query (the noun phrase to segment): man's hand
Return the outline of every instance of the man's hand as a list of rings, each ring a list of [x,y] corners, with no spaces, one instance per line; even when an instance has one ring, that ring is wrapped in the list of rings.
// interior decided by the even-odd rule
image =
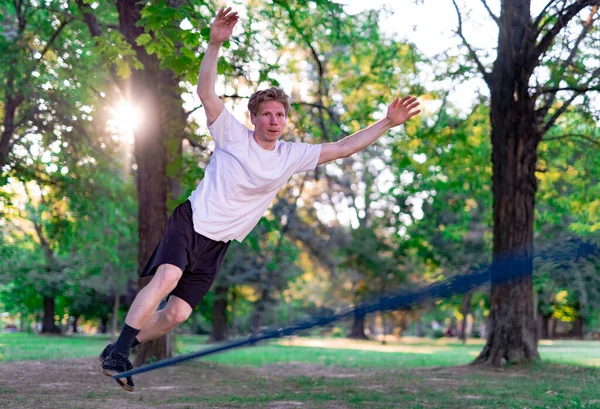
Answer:
[[[231,12],[231,7],[219,10],[211,26],[210,37],[210,43],[219,46],[229,39],[232,34],[233,29],[239,18],[237,12]]]
[[[229,39],[232,34],[233,29],[239,18],[237,12],[231,12],[231,8],[219,10],[211,26],[209,44],[205,52],[201,64],[198,78],[197,93],[201,100],[205,111],[208,123],[211,124],[215,121],[224,109],[223,103],[217,95],[214,90],[217,73],[217,61],[219,57],[219,51],[222,44]]]
[[[412,117],[420,113],[422,110],[416,109],[419,105],[416,97],[406,96],[401,99],[397,97],[395,99],[388,107],[386,118],[390,121],[391,128],[402,124]]]

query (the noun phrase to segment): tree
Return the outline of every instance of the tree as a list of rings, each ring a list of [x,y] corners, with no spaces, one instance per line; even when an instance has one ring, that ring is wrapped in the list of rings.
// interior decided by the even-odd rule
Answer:
[[[538,146],[544,136],[554,127],[561,116],[573,103],[586,98],[586,94],[600,89],[597,70],[589,70],[583,60],[587,50],[597,38],[597,9],[600,2],[595,0],[549,1],[537,17],[531,18],[531,0],[502,0],[499,16],[493,13],[485,1],[481,1],[499,30],[497,51],[492,70],[488,71],[477,53],[464,36],[461,12],[453,0],[458,14],[458,34],[490,91],[490,107],[493,174],[494,221],[493,258],[490,317],[490,330],[485,347],[474,363],[498,365],[539,359],[533,311],[532,284],[535,197],[537,188],[536,171]],[[504,282],[496,280],[501,275],[519,274],[519,278]],[[502,260],[511,259],[510,268]],[[585,110],[583,103],[578,109]]]
[[[142,122],[134,129],[134,152],[138,201],[138,269],[141,271],[161,237],[167,221],[167,199],[179,200],[180,186],[178,179],[182,164],[181,158],[182,144],[186,120],[178,83],[195,56],[189,49],[193,44],[184,42],[189,36],[182,39],[181,30],[173,30],[172,25],[176,20],[178,25],[182,18],[177,9],[177,2],[163,3],[157,6],[140,4],[133,1],[123,0],[116,3],[119,26],[119,34],[108,29],[108,34],[104,33],[101,18],[89,5],[82,1],[76,2],[101,54],[109,65],[113,81],[128,102],[141,111]],[[140,364],[152,357],[159,359],[172,355],[171,333],[161,338],[145,344],[137,349],[136,364]],[[139,285],[143,287],[150,279],[140,279]],[[193,6],[185,6],[188,14],[193,14]],[[197,40],[199,36],[192,33],[191,38]],[[192,63],[192,72],[197,65]]]

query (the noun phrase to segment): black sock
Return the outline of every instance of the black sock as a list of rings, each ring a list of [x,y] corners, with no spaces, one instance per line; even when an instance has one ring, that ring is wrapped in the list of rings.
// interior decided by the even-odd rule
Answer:
[[[131,348],[132,348],[142,343],[140,342],[139,342],[137,338],[135,338],[132,344]]]
[[[121,353],[129,355],[133,343],[136,337],[140,330],[133,328],[126,324],[125,323],[119,337],[113,346],[111,353]]]

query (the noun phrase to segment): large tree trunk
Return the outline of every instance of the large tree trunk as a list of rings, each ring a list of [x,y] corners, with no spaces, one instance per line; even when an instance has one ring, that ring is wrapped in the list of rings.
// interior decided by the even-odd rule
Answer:
[[[498,54],[490,80],[491,96],[491,105],[494,217],[494,240],[491,294],[490,323],[486,346],[474,363],[484,363],[496,365],[539,359],[533,307],[532,270],[534,207],[536,188],[535,168],[537,156],[537,146],[540,140],[535,113],[534,101],[529,94],[528,84],[531,73],[527,71],[526,60],[535,45],[531,21],[529,0],[504,0],[502,8],[498,49]]]
[[[55,301],[54,297],[48,296],[44,296],[43,299],[44,308],[44,312],[41,333],[58,333],[59,331],[58,327],[56,326],[54,321],[55,311]]]
[[[144,4],[131,0],[117,0],[120,31],[135,51],[138,59],[145,67],[140,70],[133,70],[127,84],[128,89],[125,93],[129,99],[142,113],[142,119],[134,131],[134,156],[137,167],[136,176],[138,203],[139,269],[142,270],[160,239],[167,221],[167,156],[166,141],[167,137],[162,120],[159,65],[157,57],[147,54],[144,48],[137,46],[135,39],[145,31],[137,25]],[[142,344],[137,348],[135,365],[140,365],[153,357],[159,360],[171,356],[171,342],[168,335],[159,339]],[[150,279],[146,278],[139,281],[140,288],[146,285]]]
[[[220,342],[228,339],[228,319],[227,312],[229,287],[223,285],[218,285],[214,291],[215,297],[213,306],[212,323],[210,338],[211,342]]]

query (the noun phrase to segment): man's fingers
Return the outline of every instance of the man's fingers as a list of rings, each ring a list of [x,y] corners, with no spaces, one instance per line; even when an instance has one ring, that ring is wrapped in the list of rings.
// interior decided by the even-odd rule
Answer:
[[[418,110],[410,112],[409,111],[408,118],[410,118],[420,113],[421,111],[422,110]]]
[[[417,98],[412,96],[406,96],[408,97],[404,97],[402,101],[403,103],[403,105],[407,106],[414,103],[416,100],[417,102]]]
[[[218,12],[216,16],[216,20],[217,19],[223,18],[230,9],[231,8],[221,8]]]
[[[227,7],[229,8],[223,8],[219,10],[216,16],[215,20],[227,19],[230,15],[227,14],[232,10],[231,7]],[[237,14],[236,12],[233,14]]]
[[[409,95],[408,96],[404,96],[400,101],[403,105],[410,99],[413,98],[415,98]]]
[[[414,109],[415,108],[421,104],[417,101],[418,102],[414,102],[407,106],[407,109],[410,110]]]

